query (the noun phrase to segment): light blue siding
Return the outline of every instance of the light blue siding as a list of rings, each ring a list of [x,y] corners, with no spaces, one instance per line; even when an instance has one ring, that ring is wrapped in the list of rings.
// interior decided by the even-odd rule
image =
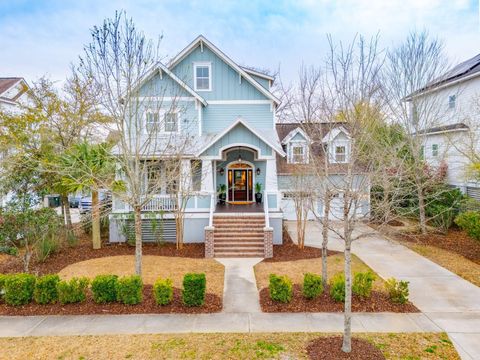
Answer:
[[[140,96],[144,97],[146,96],[169,97],[190,97],[193,96],[189,93],[181,86],[175,81],[168,76],[167,74],[163,73],[162,79],[158,73],[155,75],[142,85],[139,91]]]
[[[252,75],[250,73],[250,76],[266,89],[269,90],[270,90],[270,87],[269,80],[263,78],[258,76]]]
[[[230,144],[239,144],[237,143],[248,144],[254,146],[260,149],[262,157],[263,156],[272,154],[272,149],[264,142],[260,139],[242,124],[239,124],[218,140],[200,156],[217,156],[221,148]]]
[[[253,152],[246,150],[233,150],[228,153],[225,161],[217,161],[216,172],[215,170],[216,178],[216,182],[217,186],[223,184],[227,184],[227,178],[228,174],[227,167],[229,163],[237,161],[240,152],[243,160],[251,163],[254,165],[253,174],[253,184],[259,182],[264,190],[265,186],[266,161],[255,161]],[[224,169],[224,173],[222,176],[219,171],[222,167]],[[260,169],[260,175],[256,175],[256,168]]]
[[[277,195],[275,194],[268,194],[268,205],[269,209],[273,209],[277,208],[278,204],[277,203]]]
[[[194,79],[193,62],[211,62],[212,70],[212,91],[199,91],[199,94],[207,100],[262,100],[267,98],[249,82],[243,78],[240,83],[238,73],[209,49],[204,45],[202,53],[199,45],[191,53],[178,64],[172,70],[175,75],[194,89]]]
[[[304,136],[300,133],[298,133],[290,140],[297,141],[304,141],[306,140]]]
[[[239,117],[241,117],[256,128],[262,130],[275,131],[273,123],[274,119],[274,115],[269,104],[248,104],[243,105],[208,105],[203,112],[203,133],[217,133],[222,131]]]
[[[198,196],[197,199],[197,207],[200,208],[210,208],[210,202],[211,200],[210,195],[205,195],[203,196]]]

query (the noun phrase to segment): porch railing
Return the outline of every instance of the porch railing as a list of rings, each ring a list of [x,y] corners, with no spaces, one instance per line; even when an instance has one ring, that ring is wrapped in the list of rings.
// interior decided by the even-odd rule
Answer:
[[[215,202],[216,199],[215,192],[212,192],[211,195],[210,203],[209,218],[209,227],[212,227],[213,225],[213,216],[216,205]]]
[[[142,211],[174,211],[176,208],[176,204],[174,199],[169,195],[155,195],[142,207]]]

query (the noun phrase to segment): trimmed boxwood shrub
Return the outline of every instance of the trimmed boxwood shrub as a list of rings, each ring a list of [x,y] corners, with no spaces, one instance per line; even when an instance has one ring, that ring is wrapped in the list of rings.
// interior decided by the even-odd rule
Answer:
[[[376,277],[371,271],[366,272],[362,272],[356,273],[355,272],[352,286],[352,290],[353,294],[357,295],[364,298],[370,297],[372,288],[373,287],[373,283]]]
[[[79,278],[73,278],[69,281],[60,281],[57,285],[58,297],[60,304],[77,303],[82,302],[86,300],[86,291],[88,287],[89,283],[89,279],[85,277]]]
[[[158,278],[153,286],[153,293],[155,300],[158,305],[167,305],[171,303],[173,299],[173,284],[171,279],[164,279]]]
[[[467,211],[462,213],[455,218],[455,223],[463,230],[467,232],[468,236],[476,240],[480,240],[480,212],[474,211]]]
[[[319,275],[311,273],[305,273],[304,276],[303,287],[302,291],[305,298],[309,299],[313,299],[317,297],[321,294],[322,294],[324,289],[323,288],[322,277]]]
[[[188,273],[184,275],[183,283],[182,296],[184,305],[189,306],[199,306],[203,305],[205,301],[206,285],[206,277],[204,273]]]
[[[118,302],[129,305],[134,305],[140,303],[144,297],[142,292],[143,288],[143,283],[141,277],[137,275],[133,275],[131,276],[127,276],[117,279],[117,289],[116,297]]]
[[[39,304],[50,304],[54,303],[58,301],[58,295],[57,286],[60,279],[57,274],[48,274],[50,275],[45,275],[37,278],[35,285],[34,293],[34,297],[35,301]]]
[[[17,306],[24,305],[28,303],[32,300],[34,291],[35,283],[36,279],[34,275],[23,273],[8,276],[5,281],[5,302],[9,305]]]
[[[117,300],[117,287],[118,275],[97,275],[93,280],[91,284],[91,288],[93,296],[93,300],[97,303],[106,303],[113,302]]]
[[[279,276],[275,274],[269,274],[269,289],[270,297],[272,300],[284,303],[288,303],[291,301],[293,294],[293,289],[291,280],[286,276]]]
[[[339,302],[344,302],[345,300],[345,277],[343,273],[338,273],[331,279],[330,284],[330,294],[333,300]]]
[[[403,304],[408,301],[409,291],[408,287],[409,281],[398,281],[393,278],[389,278],[385,283],[385,287],[389,295],[391,301],[395,303]]]

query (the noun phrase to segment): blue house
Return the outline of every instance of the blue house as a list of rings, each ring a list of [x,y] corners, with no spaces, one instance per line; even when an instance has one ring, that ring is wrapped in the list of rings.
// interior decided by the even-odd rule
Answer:
[[[273,244],[282,244],[282,224],[285,207],[289,206],[288,172],[279,175],[277,167],[281,165],[308,162],[308,137],[300,128],[299,124],[290,124],[286,133],[283,125],[277,124],[276,111],[280,101],[270,90],[274,81],[272,76],[240,66],[204,37],[200,35],[166,65],[160,64],[152,70],[140,87],[139,91],[142,98],[161,98],[162,105],[156,110],[144,110],[145,130],[159,125],[161,133],[178,135],[190,141],[181,152],[182,172],[188,178],[189,198],[185,208],[184,242],[205,242],[206,257],[250,256],[271,257]],[[155,241],[158,227],[154,222],[161,221],[161,241],[174,241],[177,232],[167,183],[144,207],[143,232],[144,241]],[[114,197],[110,226],[110,242],[126,241],[126,235],[122,227],[131,212],[130,208]],[[347,146],[343,145],[338,151],[347,151]],[[160,168],[157,176],[162,177]],[[339,131],[339,137],[346,135]],[[255,199],[261,194],[261,201]]]

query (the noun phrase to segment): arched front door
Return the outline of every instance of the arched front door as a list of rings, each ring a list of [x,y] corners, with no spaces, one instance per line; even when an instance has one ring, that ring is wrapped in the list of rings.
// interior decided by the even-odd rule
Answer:
[[[253,166],[246,162],[236,162],[230,164],[227,168],[227,178],[228,196],[227,201],[235,203],[236,202],[250,202],[254,201],[253,192],[253,186],[254,182],[253,177]]]

